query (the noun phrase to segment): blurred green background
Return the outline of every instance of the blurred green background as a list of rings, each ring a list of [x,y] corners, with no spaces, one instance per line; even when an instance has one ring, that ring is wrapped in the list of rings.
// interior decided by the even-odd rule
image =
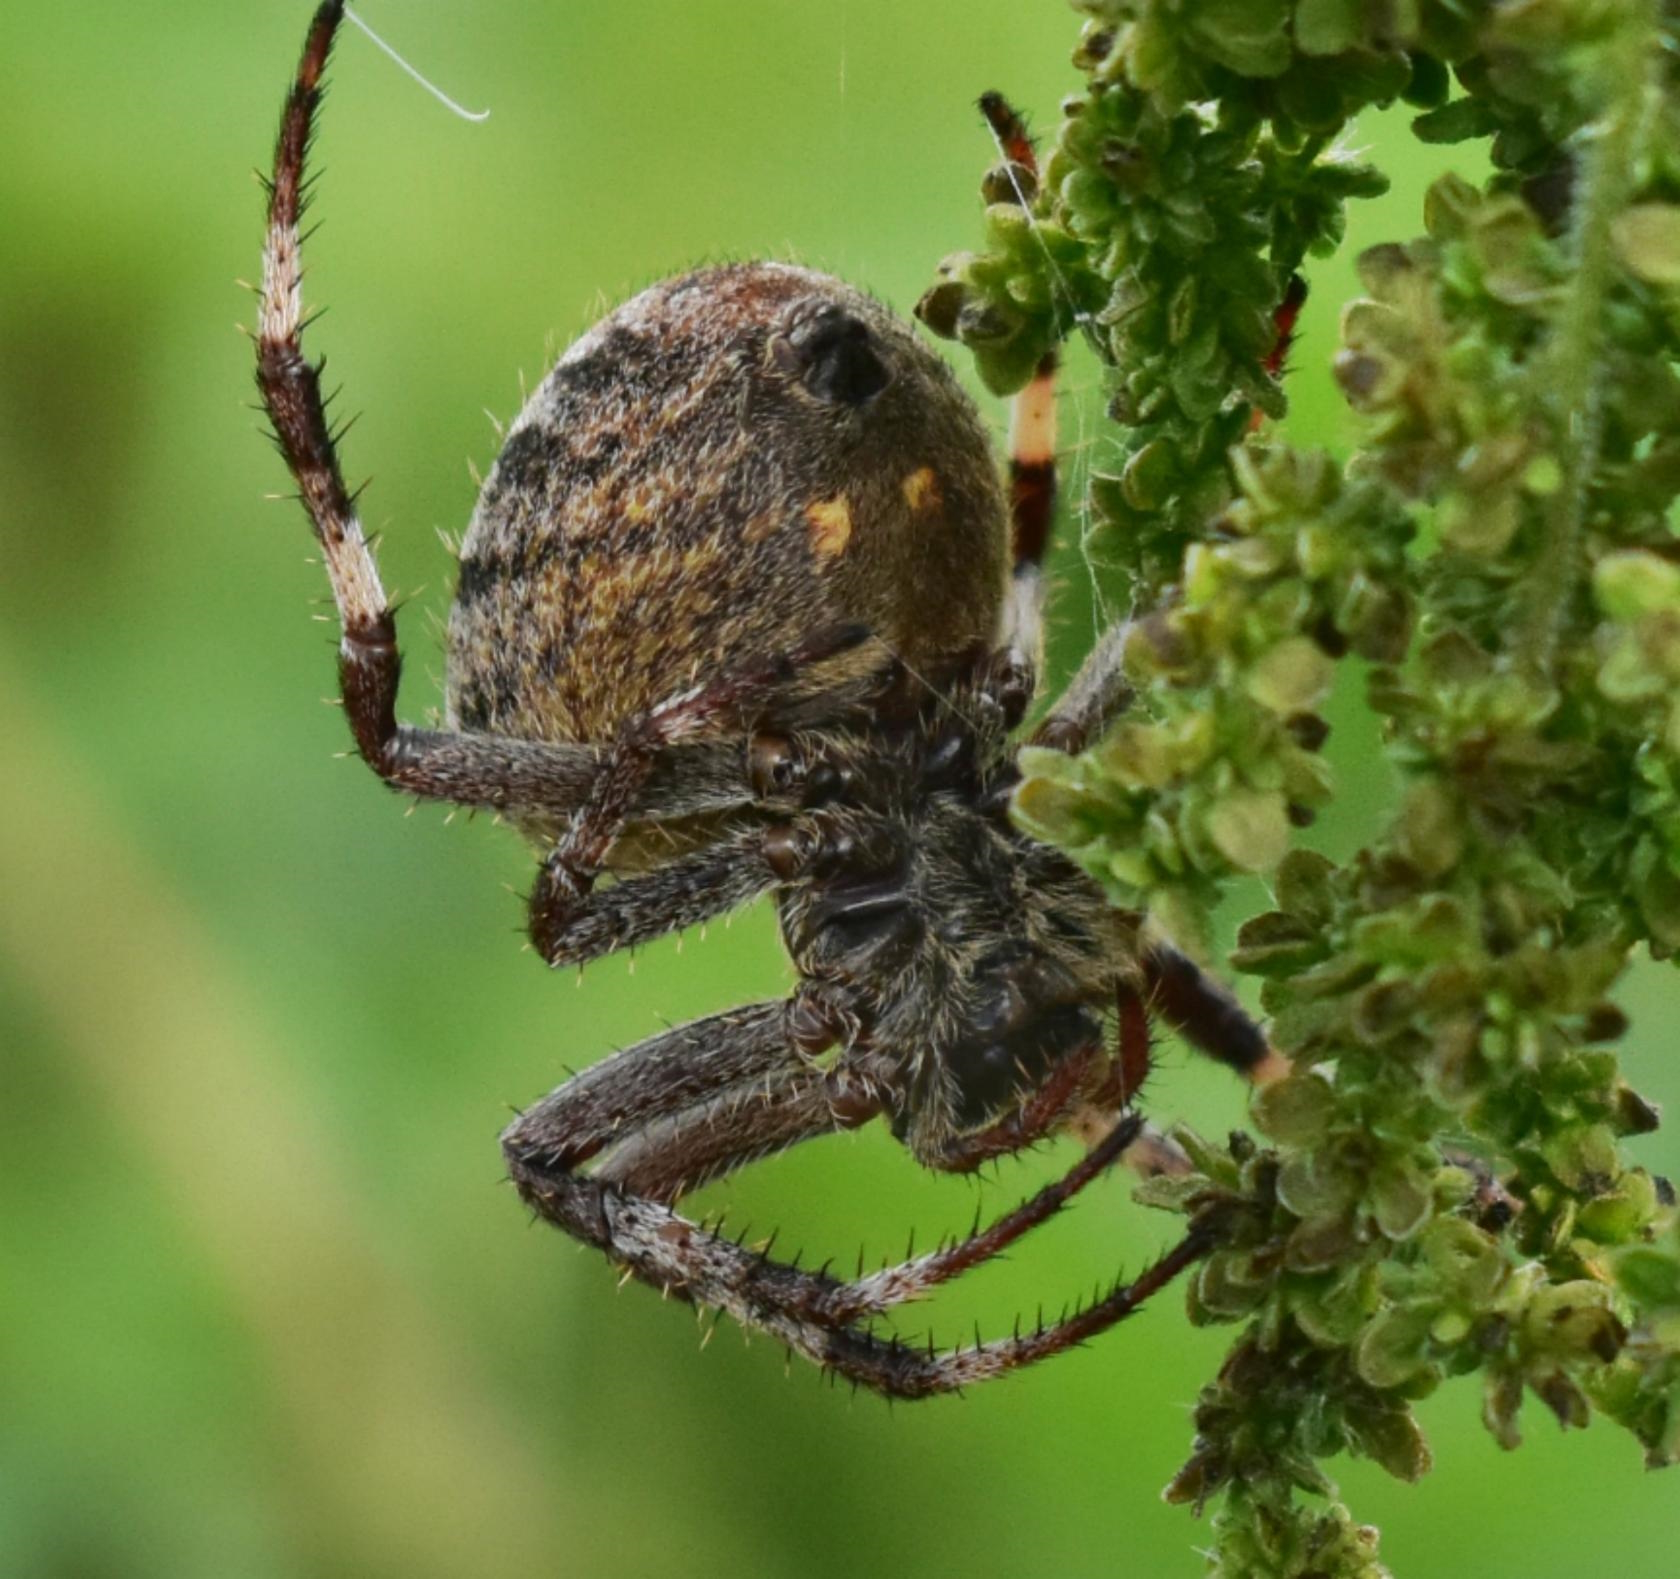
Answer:
[[[1156,1495],[1187,1449],[1187,1410],[1232,1334],[1188,1331],[1172,1298],[1085,1351],[966,1398],[895,1409],[833,1389],[726,1326],[702,1355],[694,1320],[528,1221],[502,1180],[495,1138],[510,1106],[665,1023],[783,990],[787,976],[765,913],[568,978],[550,978],[520,946],[529,857],[507,831],[404,809],[342,751],[329,630],[308,620],[324,589],[296,506],[263,501],[284,482],[250,409],[249,302],[233,283],[258,269],[262,164],[309,6],[95,1],[13,22],[0,87],[0,934],[0,1575],[373,1575],[1192,1574],[1203,1530]],[[411,5],[365,0],[370,20],[464,100],[495,111],[477,128],[448,117],[353,32],[343,40],[326,125],[309,294],[330,313],[312,334],[361,419],[346,448],[393,586],[407,594],[408,717],[433,708],[450,566],[433,533],[463,525],[499,418],[604,303],[702,259],[775,253],[831,268],[908,309],[942,254],[978,238],[977,178],[993,154],[971,100],[996,85],[1052,124],[1077,23],[1058,0],[877,0]],[[1424,1405],[1439,1467],[1416,1489],[1355,1463],[1331,1466],[1403,1577],[1673,1573],[1680,1483],[1643,1473],[1635,1445],[1603,1424],[1569,1440],[1534,1406],[1526,1448],[1504,1456],[1480,1432],[1473,1381]],[[877,1128],[754,1168],[706,1203],[817,1255],[886,1257],[1015,1199],[1068,1161],[1063,1148],[1009,1165],[987,1183],[927,1177]],[[1170,1237],[1112,1178],[1020,1251],[911,1317],[950,1338],[1079,1293]],[[1296,359],[1297,431],[1347,438],[1324,368],[1350,269],[1322,270]],[[1361,129],[1400,174],[1394,196],[1354,215],[1356,241],[1411,234],[1430,165],[1397,119]],[[1629,983],[1631,1077],[1653,1098],[1680,1098],[1680,1077],[1660,1040],[1673,979],[1648,968]],[[1168,1045],[1152,1106],[1215,1134],[1241,1118],[1240,1092]],[[1317,836],[1343,852],[1380,816],[1386,786],[1355,720],[1338,732],[1347,801]],[[1073,472],[1101,458],[1091,366],[1074,361],[1066,429]],[[1085,570],[1066,556],[1059,659],[1074,658],[1092,630]],[[1643,1146],[1653,1167],[1680,1168],[1671,1134]]]

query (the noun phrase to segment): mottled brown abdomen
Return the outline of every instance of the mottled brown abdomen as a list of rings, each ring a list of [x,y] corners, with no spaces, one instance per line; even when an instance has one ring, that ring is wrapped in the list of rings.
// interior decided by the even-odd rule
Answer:
[[[881,305],[834,279],[787,265],[756,263],[700,271],[653,287],[622,306],[570,348],[518,416],[483,491],[462,549],[458,593],[449,624],[448,707],[458,728],[549,740],[607,740],[628,717],[731,665],[778,654],[822,627],[860,620],[914,664],[996,638],[1007,568],[1005,506],[981,420],[943,362]]]

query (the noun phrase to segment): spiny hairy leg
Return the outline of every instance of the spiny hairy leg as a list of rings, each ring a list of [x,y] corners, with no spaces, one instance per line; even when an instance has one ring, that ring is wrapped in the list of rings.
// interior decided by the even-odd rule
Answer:
[[[1079,1346],[1128,1317],[1214,1247],[1218,1236],[1210,1229],[1196,1229],[1133,1280],[1119,1283],[1106,1295],[1052,1323],[1039,1325],[1034,1331],[946,1352],[923,1351],[851,1326],[832,1333],[822,1363],[837,1374],[890,1397],[913,1399],[959,1391]]]
[[[1110,724],[1128,710],[1135,696],[1125,674],[1124,651],[1130,628],[1130,622],[1121,620],[1109,625],[1064,692],[1054,702],[1033,733],[1031,743],[1073,755],[1083,751],[1098,740]]]
[[[884,1314],[899,1305],[924,1296],[936,1287],[994,1257],[1056,1213],[1090,1183],[1103,1174],[1134,1143],[1144,1126],[1140,1115],[1126,1115],[1066,1173],[982,1229],[978,1223],[966,1238],[841,1285],[823,1300],[819,1318],[826,1323],[851,1323],[862,1317]]]
[[[1013,603],[1017,629],[1030,629],[1035,641],[1043,593],[1042,564],[1049,547],[1057,488],[1055,383],[1060,353],[1053,349],[1044,356],[1028,383],[1011,401],[1009,440],[1010,503],[1014,573]],[[1032,743],[1075,752],[1083,749],[1129,705],[1133,694],[1124,679],[1121,659],[1126,627],[1123,622],[1109,628],[1068,689],[1035,730]],[[1000,93],[990,92],[982,96],[979,106],[1007,163],[1003,187],[987,194],[994,201],[1013,201],[1029,211],[1038,189],[1039,170],[1035,146],[1022,118]]]
[[[340,678],[351,726],[361,752],[377,769],[385,761],[397,733],[394,712],[399,667],[394,620],[373,557],[342,476],[320,389],[318,369],[305,358],[301,344],[303,325],[300,219],[306,201],[305,160],[322,94],[322,77],[344,6],[331,0],[317,9],[284,110],[269,188],[268,226],[264,250],[257,343],[259,387],[280,448],[292,472],[320,543],[341,620]]]
[[[674,748],[704,748],[708,739],[733,733],[744,738],[749,723],[787,697],[792,687],[826,663],[853,651],[871,640],[868,628],[854,622],[825,627],[789,650],[729,669],[626,720],[601,758],[600,771],[541,870],[531,903],[533,939],[546,959],[559,963],[551,948],[560,948],[567,932],[587,916],[591,892],[612,847],[641,803],[649,780],[662,757]],[[833,705],[842,709],[854,701],[855,681],[836,686]],[[745,896],[750,898],[768,884],[761,883]]]
[[[748,904],[766,890],[775,879],[763,857],[764,831],[750,824],[690,854],[670,859],[646,874],[622,878],[603,888],[586,888],[579,894],[555,885],[545,864],[530,899],[529,928],[533,946],[550,966],[577,965],[695,925]]]
[[[340,619],[339,684],[359,754],[391,786],[420,796],[486,808],[571,817],[596,789],[611,750],[584,744],[556,744],[410,728],[395,719],[400,667],[394,615],[342,473],[320,386],[319,367],[304,356],[300,220],[307,198],[306,158],[322,96],[322,78],[344,5],[330,0],[315,15],[282,117],[271,178],[256,339],[258,386],[282,454],[291,471],[319,542]],[[739,747],[692,741],[650,765],[637,782],[629,808],[643,816],[682,816],[748,799]]]
[[[1144,1274],[1080,1311],[1011,1337],[944,1353],[910,1347],[897,1337],[877,1334],[859,1321],[889,1312],[990,1258],[1053,1214],[1080,1188],[1104,1171],[1139,1134],[1135,1121],[1119,1126],[1066,1175],[993,1224],[954,1245],[849,1283],[771,1259],[768,1249],[748,1248],[683,1217],[664,1202],[628,1193],[592,1177],[509,1163],[522,1194],[538,1212],[582,1241],[596,1245],[641,1281],[701,1307],[717,1307],[746,1328],[765,1332],[816,1364],[890,1396],[912,1398],[959,1389],[1074,1347],[1133,1313],[1147,1297],[1212,1248],[1215,1236],[1197,1229]]]
[[[545,1170],[571,1171],[637,1130],[731,1096],[762,1088],[767,1080],[784,1079],[809,1067],[795,1051],[789,1035],[790,1001],[776,1000],[730,1010],[675,1027],[616,1054],[575,1075],[515,1120],[501,1138],[511,1160]]]
[[[503,1138],[510,1175],[531,1207],[571,1235],[600,1249],[640,1280],[699,1306],[717,1307],[747,1328],[767,1332],[818,1364],[892,1396],[914,1397],[956,1387],[1050,1355],[1127,1316],[1155,1286],[1208,1248],[1199,1237],[1137,1283],[1050,1327],[959,1353],[929,1356],[860,1326],[991,1258],[1059,1210],[1138,1138],[1143,1121],[1129,1115],[1062,1177],[990,1225],[951,1245],[851,1282],[777,1261],[680,1215],[670,1203],[686,1190],[809,1137],[856,1126],[880,1111],[884,1094],[864,1062],[824,1070],[797,1058],[789,1043],[790,1004],[764,1004],[667,1032],[574,1078],[511,1126]],[[608,1153],[592,1175],[576,1170],[604,1150]]]

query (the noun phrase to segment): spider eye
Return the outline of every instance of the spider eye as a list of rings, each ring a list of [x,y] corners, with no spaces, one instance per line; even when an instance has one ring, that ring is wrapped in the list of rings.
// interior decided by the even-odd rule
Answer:
[[[862,406],[882,392],[893,377],[878,351],[868,324],[837,307],[827,306],[801,323],[775,342],[776,359],[783,370],[798,378],[812,396],[828,404]]]

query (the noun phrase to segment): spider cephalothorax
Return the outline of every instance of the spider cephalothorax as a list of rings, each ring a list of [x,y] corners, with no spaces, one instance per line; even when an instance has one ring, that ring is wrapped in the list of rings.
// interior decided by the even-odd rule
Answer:
[[[549,964],[580,963],[772,894],[799,984],[789,999],[732,1010],[656,1036],[576,1076],[519,1118],[502,1138],[510,1175],[536,1212],[667,1292],[719,1308],[858,1382],[904,1397],[951,1389],[1061,1350],[1122,1318],[1214,1242],[1206,1220],[1141,1277],[1050,1327],[950,1354],[915,1351],[877,1335],[870,1320],[991,1256],[1052,1213],[1142,1136],[1131,1099],[1148,1065],[1147,1011],[1156,1009],[1212,1055],[1251,1073],[1268,1058],[1263,1037],[1227,994],[1120,911],[1067,858],[1009,823],[1017,732],[1034,694],[1039,581],[1053,481],[1048,362],[1019,402],[1007,504],[977,415],[944,365],[888,310],[831,278],[782,264],[711,268],[653,287],[613,313],[562,358],[511,428],[465,540],[449,637],[447,730],[398,725],[396,628],[327,430],[315,368],[302,356],[298,225],[305,150],[341,3],[318,10],[283,119],[272,182],[258,340],[260,391],[323,548],[342,623],[340,682],[359,753],[395,789],[504,812],[545,848],[531,904],[531,938]],[[682,1194],[759,1156],[879,1117],[929,1167],[961,1171],[1065,1129],[1095,1142],[1067,1175],[968,1240],[849,1283],[735,1246],[675,1211]],[[1032,735],[1040,745],[1077,750],[1127,703],[1114,631]],[[1017,164],[1031,152],[1005,106],[985,103]]]

